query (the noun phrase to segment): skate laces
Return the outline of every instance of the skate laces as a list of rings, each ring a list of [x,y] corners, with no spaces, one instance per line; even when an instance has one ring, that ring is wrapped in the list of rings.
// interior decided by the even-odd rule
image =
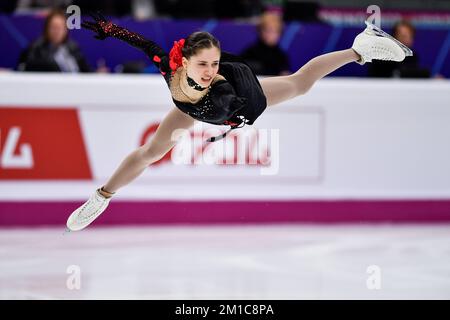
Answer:
[[[386,38],[378,34],[371,28],[365,28],[364,33],[373,38],[369,43],[366,43],[367,49],[365,56],[370,59],[365,60],[369,60],[375,59],[378,60],[385,60],[390,61],[396,58],[395,52],[384,43],[382,39],[386,39]]]
[[[101,200],[103,199],[99,199],[99,195],[95,194],[91,196],[91,197],[81,208],[77,218],[78,222],[84,222],[91,219],[91,218],[96,216],[98,212],[102,209],[107,199]],[[92,210],[96,208],[98,209],[96,210]]]
[[[395,59],[396,56],[394,52],[391,50],[383,46],[372,45],[371,47],[372,59],[381,60],[391,60]]]

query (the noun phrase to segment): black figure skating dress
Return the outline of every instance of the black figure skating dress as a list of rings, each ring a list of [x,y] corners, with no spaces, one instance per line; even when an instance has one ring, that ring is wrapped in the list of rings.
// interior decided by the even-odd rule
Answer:
[[[208,139],[214,141],[224,137],[230,130],[241,127],[246,124],[251,125],[263,112],[267,106],[267,102],[261,86],[255,74],[247,64],[238,57],[222,51],[218,73],[208,88],[202,88],[188,77],[182,65],[175,62],[181,60],[179,47],[185,43],[183,39],[175,43],[169,55],[154,42],[126,29],[107,21],[102,16],[93,16],[96,22],[84,22],[83,27],[97,32],[96,38],[102,40],[108,37],[113,37],[124,41],[142,50],[153,62],[163,76],[171,92],[174,103],[181,111],[200,121],[217,125],[229,125],[230,129],[223,135]]]

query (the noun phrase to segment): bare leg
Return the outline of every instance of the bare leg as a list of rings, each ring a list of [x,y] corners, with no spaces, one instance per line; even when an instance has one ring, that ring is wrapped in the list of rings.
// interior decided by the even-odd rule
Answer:
[[[274,105],[306,93],[313,85],[318,80],[346,64],[352,62],[359,60],[360,56],[352,49],[346,49],[321,55],[312,59],[296,72],[291,75],[266,78],[260,81],[265,95],[267,99],[268,106]]]
[[[168,114],[160,124],[153,138],[148,142],[134,151],[126,157],[100,192],[105,196],[110,196],[120,188],[126,185],[136,178],[152,163],[162,158],[176,143],[176,137],[172,137],[173,132],[177,129],[188,129],[194,124],[195,120],[186,114],[175,108],[168,113]]]

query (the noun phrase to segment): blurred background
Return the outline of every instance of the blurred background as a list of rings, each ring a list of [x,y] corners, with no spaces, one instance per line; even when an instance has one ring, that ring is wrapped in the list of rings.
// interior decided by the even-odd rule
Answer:
[[[450,26],[450,0],[379,1],[294,0],[100,0],[0,0],[0,299],[450,299]],[[375,4],[381,9],[381,28],[415,51],[401,63],[375,61],[367,65],[348,64],[317,83],[308,94],[267,110],[252,127],[247,127],[206,148],[201,145],[206,131],[223,129],[198,122],[186,138],[130,185],[120,190],[102,216],[83,232],[64,234],[66,218],[109,178],[125,156],[151,138],[163,117],[173,106],[167,85],[145,54],[116,39],[96,40],[88,30],[66,28],[67,7],[78,5],[83,18],[98,10],[115,23],[155,41],[168,52],[176,41],[199,29],[209,31],[219,39],[223,50],[242,56],[260,77],[291,74],[316,55],[351,47],[354,37],[364,29],[368,6]]]
[[[371,1],[333,1],[233,0],[226,3],[216,0],[178,0],[164,1],[131,0],[119,1],[108,0],[96,1],[70,0],[53,1],[13,0],[0,3],[2,33],[1,44],[3,49],[0,69],[24,71],[56,71],[59,67],[35,60],[42,57],[33,57],[46,46],[35,42],[41,41],[55,43],[69,41],[69,51],[78,63],[75,72],[156,73],[156,68],[138,51],[118,42],[99,43],[88,33],[76,29],[69,31],[68,39],[57,39],[58,17],[54,12],[56,22],[46,24],[47,28],[55,30],[53,34],[44,31],[46,16],[55,8],[59,8],[64,12],[69,5],[78,5],[84,14],[98,10],[119,24],[156,41],[166,50],[170,49],[174,41],[198,29],[210,31],[219,37],[224,50],[244,56],[259,74],[274,75],[295,71],[315,55],[351,46],[355,34],[359,33],[367,16],[366,10]],[[422,78],[450,76],[450,65],[447,58],[448,48],[448,31],[450,2],[442,0],[428,1],[383,1],[376,3],[382,11],[382,28],[414,48],[415,56],[402,64],[381,66],[375,70],[369,66],[349,65],[336,71],[332,76],[359,77],[407,77]]]

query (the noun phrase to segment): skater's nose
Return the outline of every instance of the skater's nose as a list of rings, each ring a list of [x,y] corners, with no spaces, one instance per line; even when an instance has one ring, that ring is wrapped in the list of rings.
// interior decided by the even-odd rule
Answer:
[[[214,72],[214,68],[211,66],[209,66],[207,70],[205,75],[209,77],[210,75],[211,77]]]

